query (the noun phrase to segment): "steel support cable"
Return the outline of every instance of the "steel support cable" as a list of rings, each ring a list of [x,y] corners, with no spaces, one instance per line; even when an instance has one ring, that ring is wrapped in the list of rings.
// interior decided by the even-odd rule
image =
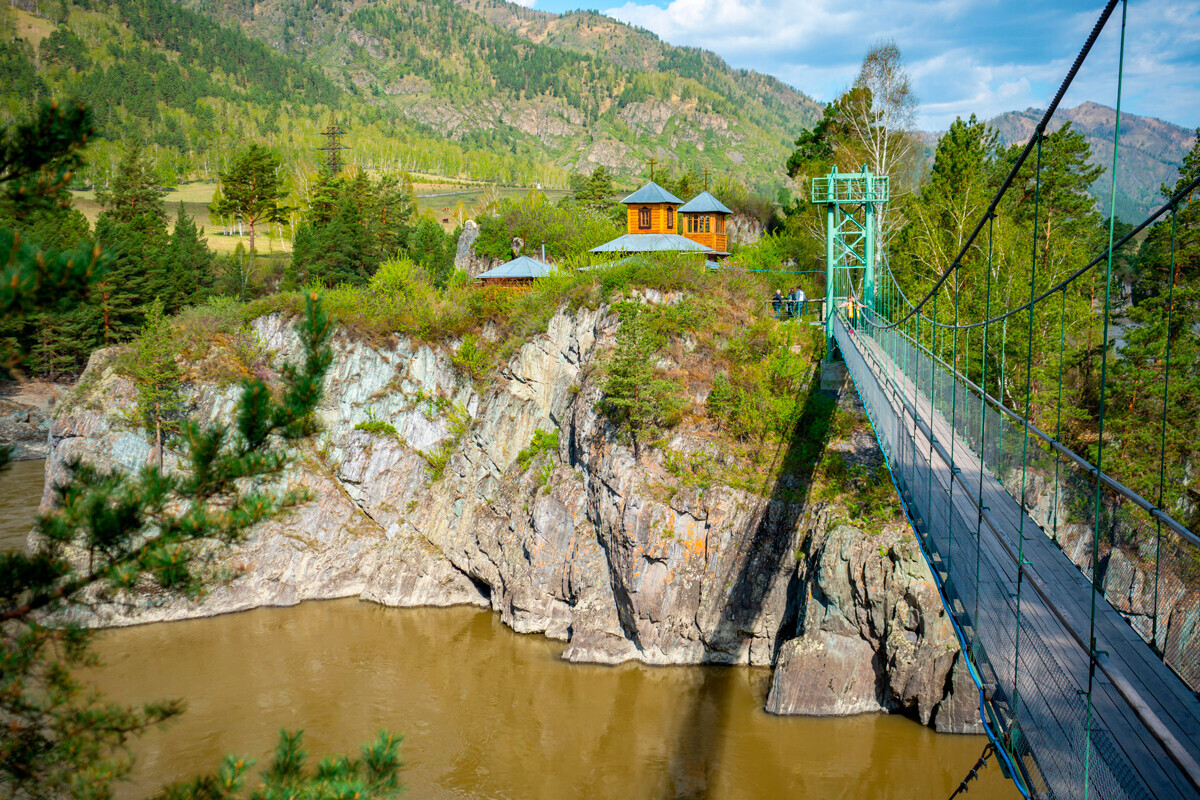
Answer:
[[[976,779],[980,770],[986,766],[989,758],[994,749],[993,745],[990,740],[984,747],[981,755],[974,765],[949,798],[951,800],[968,791],[970,782]]]
[[[1032,360],[1034,310],[1031,304],[1028,325],[1026,375],[1021,480],[1021,489],[1018,501],[1021,511],[1025,512],[1025,497],[1027,484],[1029,433],[1029,417],[1031,412]],[[1036,283],[1038,256],[1038,227],[1040,219],[1040,197],[1043,144],[1039,135],[1037,146],[1032,247],[1030,282],[1030,292],[1031,301],[1036,291]],[[1013,681],[1013,715],[1016,720],[1019,716],[1020,691],[1019,684],[1020,650],[1022,607],[1022,591],[1024,571],[1018,569],[1016,593],[1016,615]],[[1027,514],[1023,513],[1019,515],[1018,534],[1018,564],[1024,564],[1024,522]]]
[[[1195,789],[1200,790],[1200,767],[1191,751],[1175,735],[1141,696],[1138,689],[1133,685],[1116,664],[1106,664],[1094,661],[1095,665],[1105,676],[1117,692],[1126,702],[1133,713],[1181,770]],[[1079,647],[1086,651],[1089,647],[1083,636],[1035,575],[1029,572],[1026,576],[1031,587],[1041,600]],[[1018,562],[1016,554],[1002,531],[1005,523],[996,519],[989,508],[983,507],[983,518],[1002,549],[1014,563],[1019,571],[1026,572],[1027,566]],[[898,387],[892,387],[892,393],[902,397],[903,412],[913,417],[913,437],[918,433],[927,437],[933,436],[932,426],[918,419],[917,405],[911,403],[899,393]],[[922,546],[922,553],[930,567],[945,605],[945,596],[931,559]],[[940,458],[948,464],[949,454],[939,442],[935,447]],[[952,614],[947,614],[961,642],[966,640]],[[951,474],[950,480],[958,480],[964,490],[969,490],[961,474]],[[1025,797],[1030,796],[1019,783],[1018,788]],[[972,664],[968,663],[973,678],[977,677]],[[1005,758],[1011,767],[1014,763]],[[1012,774],[1024,774],[1014,770]],[[1002,747],[998,752],[1005,755]]]
[[[930,468],[927,474],[927,513],[930,518],[927,523],[927,535],[932,543],[933,536],[932,513],[933,507],[932,503],[933,467],[934,439],[930,437],[929,460]],[[930,419],[934,419],[936,394],[935,363],[932,359],[929,365],[929,385],[928,390]],[[936,346],[936,328],[930,327],[930,353]],[[938,298],[935,294],[933,305],[934,318],[936,319],[937,313]]]
[[[951,414],[950,427],[951,433],[950,458],[950,467],[951,473],[955,472],[955,445],[958,437],[954,434],[956,430],[957,408],[957,391],[958,381],[952,377],[957,371],[958,359],[958,331],[955,327],[952,336],[952,359],[953,367],[951,379]],[[950,480],[948,491],[948,537],[946,567],[948,576],[952,574],[952,560],[954,547],[953,496],[954,482]],[[959,290],[961,283],[961,269],[956,271],[954,285],[954,316],[956,323],[959,315]],[[956,594],[958,587],[952,587]]]
[[[1160,432],[1160,468],[1157,505],[1161,508],[1163,500],[1165,473],[1165,440],[1168,411],[1168,396],[1170,373],[1171,339],[1171,329],[1173,306],[1173,294],[1175,286],[1176,230],[1177,212],[1172,211],[1171,224],[1171,250],[1169,266],[1170,277],[1165,334],[1165,355],[1162,418]],[[1156,519],[1155,572],[1151,645],[1157,650],[1157,629],[1162,529],[1162,522]],[[1163,651],[1165,657],[1165,647]]]
[[[1130,231],[1113,245],[1113,251],[1118,250],[1134,239],[1144,230],[1165,214],[1174,211],[1179,204],[1189,199],[1189,195],[1200,187],[1200,176],[1198,176]],[[1105,263],[1109,250],[1106,246],[1096,257],[1033,299],[1032,304],[1038,303],[1064,288],[1095,267]],[[1024,304],[987,320],[963,324],[961,328],[981,327],[987,322],[1000,321],[1026,310],[1030,304]],[[939,323],[931,320],[931,324],[950,328],[948,323]],[[908,301],[911,308],[916,308],[912,302]]]
[[[1098,437],[1096,461],[1097,472],[1102,471],[1104,451],[1104,429],[1107,395],[1107,371],[1111,302],[1112,258],[1115,227],[1116,175],[1119,158],[1119,150],[1127,1],[1121,0],[1122,8],[1113,143],[1114,147],[1110,186],[1110,210],[1103,315],[1103,334],[1101,356],[1100,387],[1097,426]],[[1099,557],[1102,497],[1102,483],[1097,479],[1093,502],[1094,528],[1092,544],[1091,583],[1089,625],[1089,665],[1086,701],[1085,742],[1083,781],[1084,800],[1088,798],[1093,710],[1092,699],[1097,658],[1095,634],[1096,596],[1101,590],[1099,583]]]
[[[1056,422],[1055,441],[1061,441],[1063,373],[1064,361],[1066,292],[1065,287],[1061,292],[1060,325],[1060,345],[1058,362],[1057,389]],[[1059,502],[1061,498],[1061,486],[1059,482],[1059,468],[1061,459],[1060,455],[1056,449],[1055,454],[1054,491],[1054,498],[1052,509],[1053,540],[1057,542]]]
[[[904,319],[916,312],[932,298],[973,246],[989,217],[995,214],[997,207],[1013,182],[1038,141],[1041,137],[1091,49],[1097,40],[1119,0],[1108,0],[1098,19],[1058,90],[1017,160],[994,196],[987,209],[949,267],[945,270],[926,295]]]

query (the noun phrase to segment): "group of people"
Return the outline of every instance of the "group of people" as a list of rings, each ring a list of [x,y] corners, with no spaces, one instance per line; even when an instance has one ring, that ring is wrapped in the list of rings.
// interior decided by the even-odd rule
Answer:
[[[771,300],[771,304],[777,319],[782,319],[803,316],[806,299],[806,294],[799,286],[795,286],[785,294],[782,289],[777,289]]]

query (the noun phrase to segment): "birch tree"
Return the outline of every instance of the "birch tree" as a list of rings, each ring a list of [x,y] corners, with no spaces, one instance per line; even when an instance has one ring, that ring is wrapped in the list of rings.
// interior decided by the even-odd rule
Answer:
[[[843,135],[835,145],[838,162],[855,170],[864,163],[873,174],[890,176],[891,202],[877,208],[877,252],[882,252],[905,222],[894,201],[914,188],[919,176],[914,175],[919,148],[916,132],[916,116],[919,104],[896,42],[888,40],[874,45],[866,54],[852,88],[841,98],[839,120]]]

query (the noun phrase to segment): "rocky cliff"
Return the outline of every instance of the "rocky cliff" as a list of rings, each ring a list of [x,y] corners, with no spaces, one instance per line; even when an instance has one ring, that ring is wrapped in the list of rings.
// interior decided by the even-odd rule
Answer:
[[[701,426],[686,421],[669,432],[670,441],[637,459],[595,407],[601,395],[595,375],[597,356],[610,346],[618,323],[605,308],[554,314],[545,333],[524,344],[487,384],[476,384],[453,368],[454,345],[434,347],[401,338],[371,345],[340,334],[321,412],[324,431],[301,453],[286,482],[311,489],[315,499],[286,518],[269,523],[224,559],[233,576],[198,602],[164,594],[142,594],[100,607],[91,622],[112,625],[186,618],[311,599],[353,596],[391,606],[472,604],[493,609],[513,629],[563,640],[565,660],[611,664],[633,659],[653,664],[718,663],[777,666],[767,708],[778,713],[835,714],[900,710],[942,730],[969,730],[975,718],[974,694],[959,674],[955,639],[910,531],[899,525],[867,532],[839,523],[837,498],[815,499],[798,477],[784,474],[775,488],[756,492],[715,483],[702,489],[672,477],[663,452],[722,457],[720,442]],[[135,469],[151,455],[145,436],[127,425],[134,391],[104,351],[94,356],[74,397],[59,409],[51,430],[48,486],[61,476],[64,462],[78,456],[117,469]],[[235,399],[234,388],[196,382],[187,388],[191,412],[203,421],[225,416]],[[275,363],[292,355],[295,344],[288,322],[274,314],[254,323],[258,338]],[[835,445],[861,460],[880,459],[874,440],[861,432]],[[537,430],[557,432],[557,449],[527,450]],[[395,431],[368,432],[355,427],[370,420],[388,422]]]
[[[54,405],[60,397],[66,395],[70,389],[69,385],[40,381],[22,381],[9,384],[0,388],[0,445],[11,448],[11,457],[17,460],[38,459],[46,458],[49,452],[48,435]]]

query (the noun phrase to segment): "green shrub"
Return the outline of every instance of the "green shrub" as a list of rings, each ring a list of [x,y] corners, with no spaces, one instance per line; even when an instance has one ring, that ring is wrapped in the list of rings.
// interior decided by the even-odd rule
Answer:
[[[397,439],[401,438],[398,432],[394,426],[386,421],[377,418],[374,413],[373,409],[367,409],[367,420],[356,424],[354,429],[373,434],[389,435]]]
[[[483,378],[490,364],[490,358],[486,348],[480,345],[475,335],[467,334],[452,358],[452,363],[459,369],[475,379]]]
[[[444,442],[435,449],[431,451],[418,451],[421,456],[426,460],[430,468],[431,483],[435,483],[443,477],[446,465],[453,450],[453,445],[449,442]]]
[[[480,219],[480,233],[475,243],[476,254],[506,260],[513,258],[512,241],[517,236],[525,242],[525,255],[540,257],[543,243],[547,260],[557,260],[583,253],[598,245],[617,237],[621,233],[609,215],[574,204],[554,205],[539,192],[531,190],[525,197],[503,201],[496,215]]]
[[[527,470],[532,462],[545,452],[556,453],[559,446],[559,430],[548,432],[540,429],[535,431],[529,445],[518,453],[517,462],[521,472]]]
[[[399,438],[399,433],[393,425],[387,422],[380,420],[369,420],[355,424],[355,430],[360,430],[368,433],[388,435]]]

